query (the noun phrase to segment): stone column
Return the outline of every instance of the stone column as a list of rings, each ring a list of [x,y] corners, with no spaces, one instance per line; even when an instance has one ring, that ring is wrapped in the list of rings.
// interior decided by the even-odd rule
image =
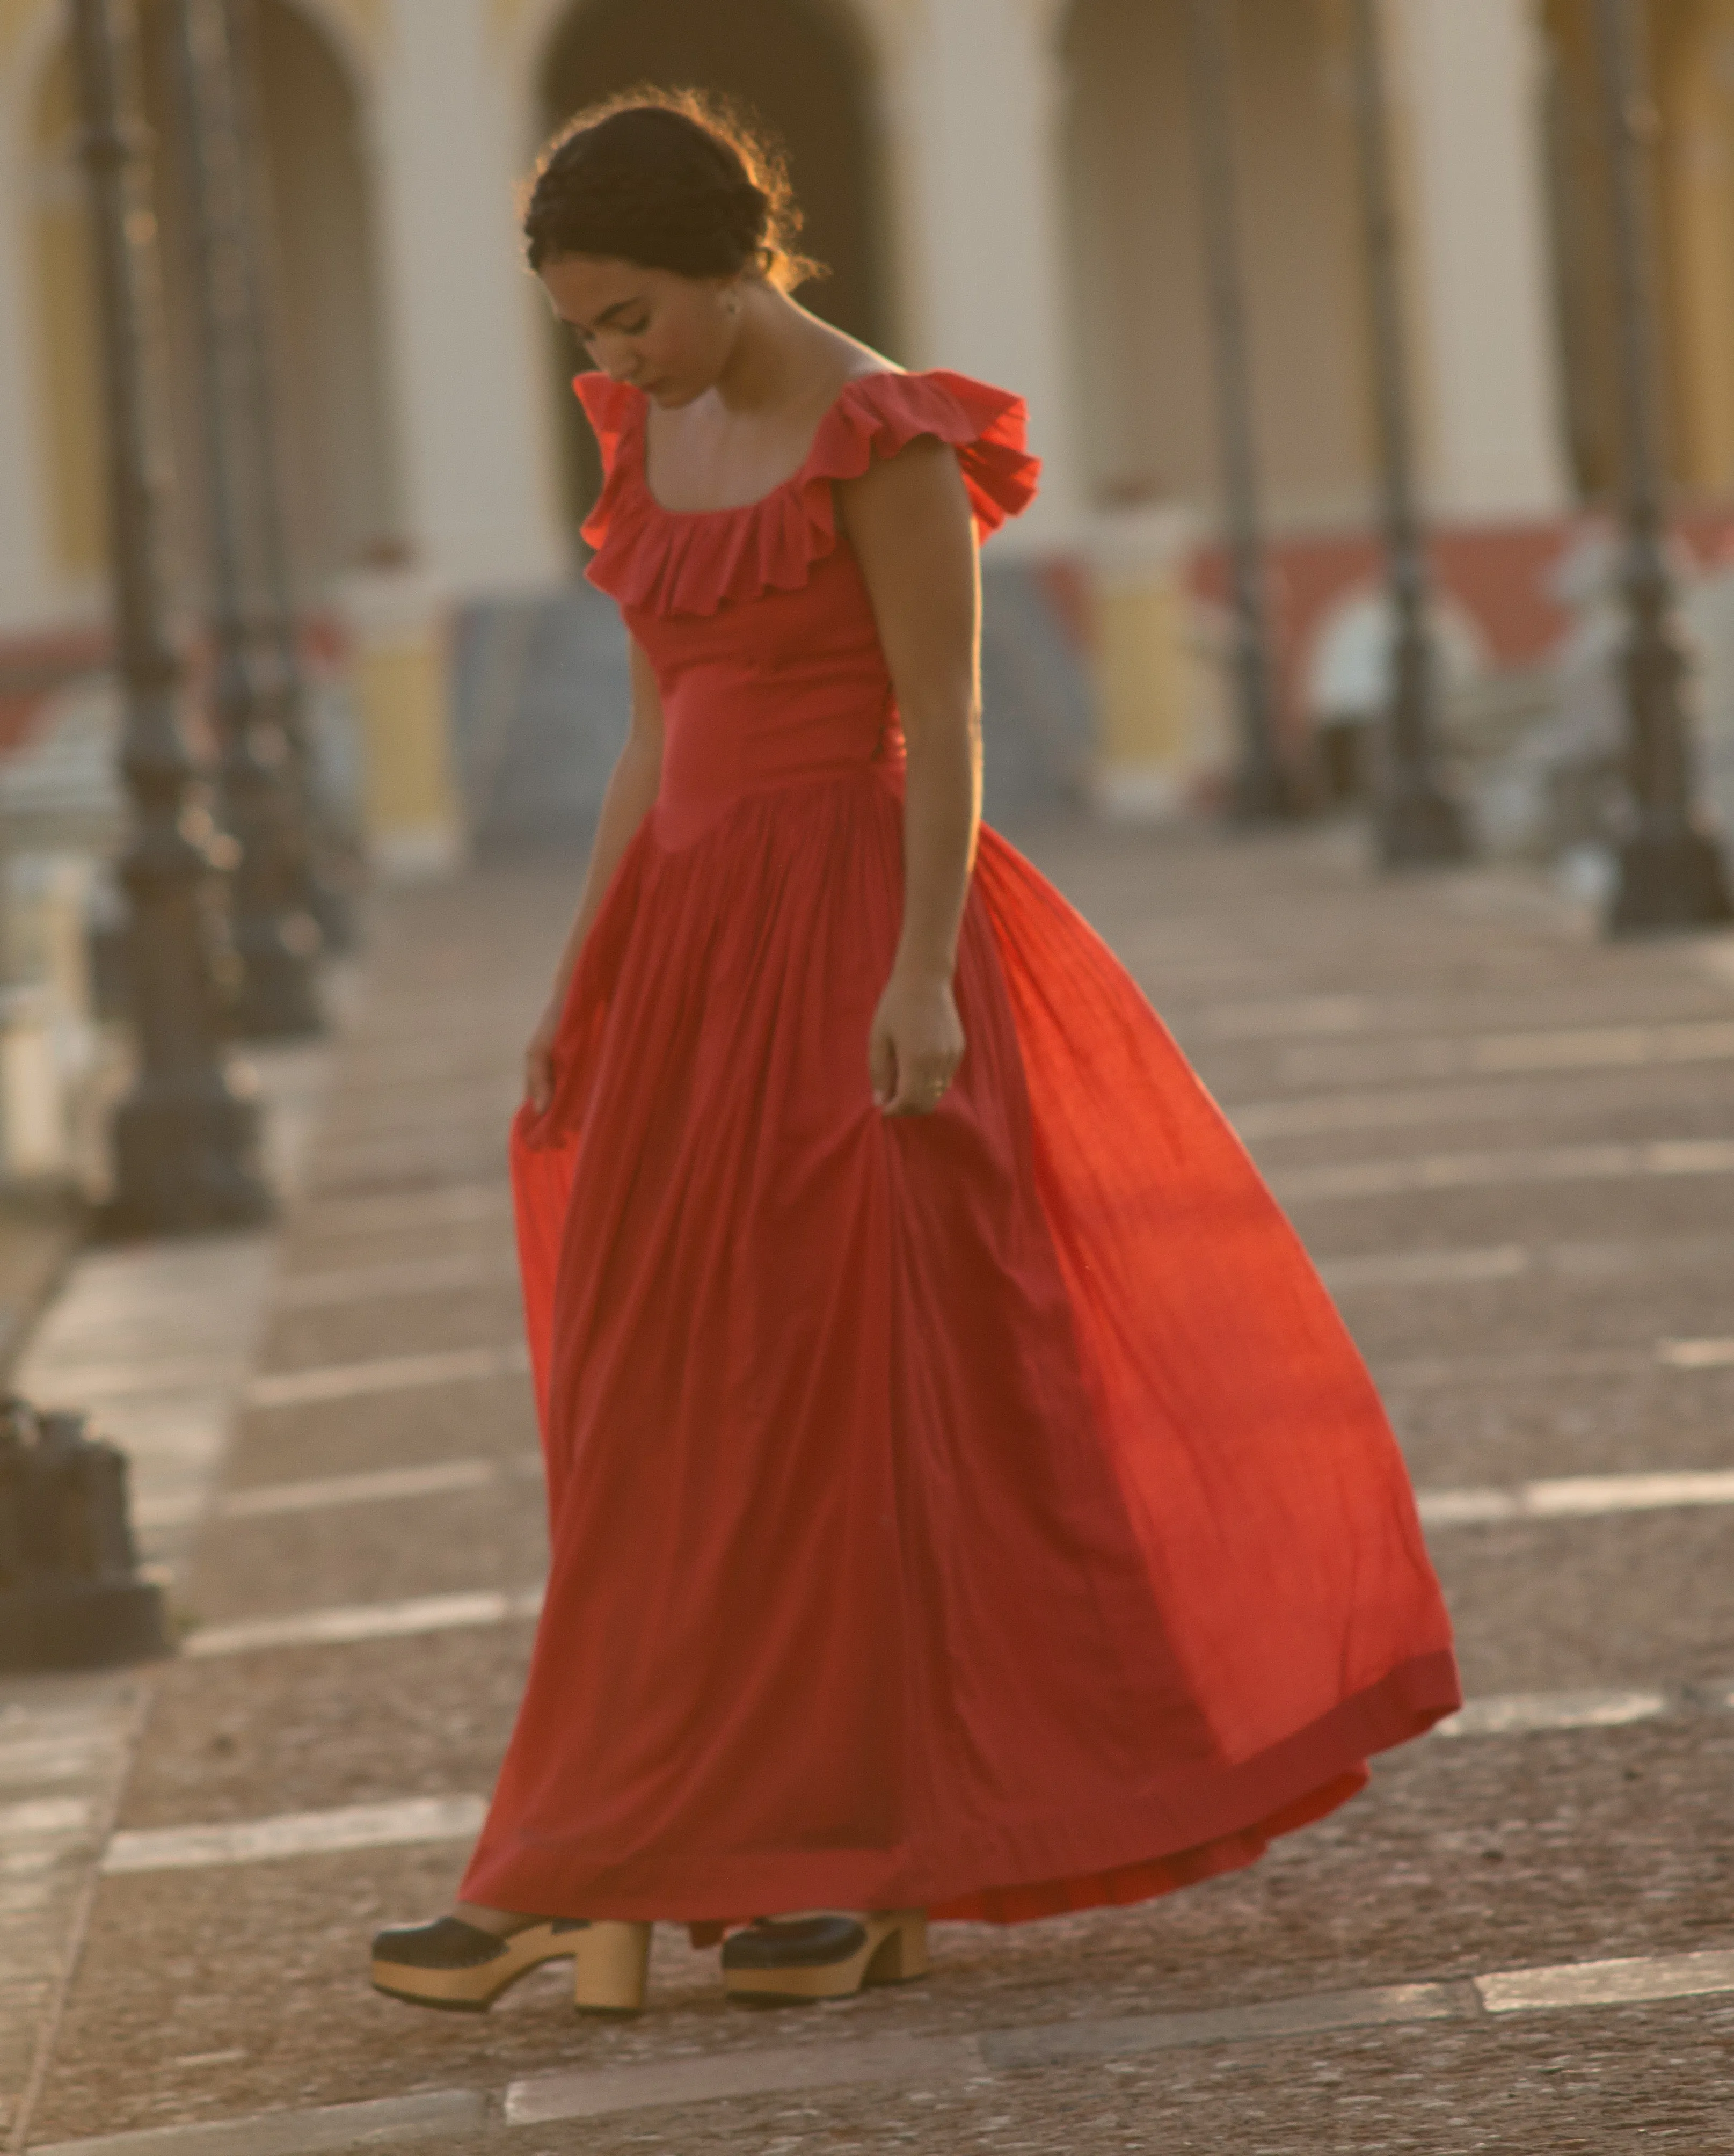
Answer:
[[[39,626],[54,605],[56,578],[49,526],[47,472],[42,451],[49,427],[45,389],[30,336],[41,307],[31,258],[32,221],[38,213],[35,191],[49,182],[23,139],[26,117],[15,82],[0,99],[0,170],[29,183],[0,190],[0,473],[7,475],[0,486],[0,634]],[[54,177],[78,204],[76,170],[69,164]],[[74,274],[88,272],[81,261],[70,266]]]
[[[919,218],[905,219],[914,304],[907,309],[916,341],[912,364],[949,367],[1018,391],[1030,404],[1032,444],[1044,463],[1042,498],[996,545],[1004,551],[1052,552],[1065,544],[1078,510],[1078,482],[1063,334],[1066,298],[1063,254],[1057,40],[1063,9],[1054,0],[1010,0],[988,12],[976,0],[931,0],[900,38],[892,105],[920,177],[910,192]]]
[[[517,145],[486,23],[486,0],[389,0],[392,21],[376,126],[382,207],[382,263],[391,280],[391,380],[400,432],[408,541],[418,564],[451,592],[465,596],[543,584],[563,572],[568,561],[557,508],[557,468],[545,410],[548,390],[536,340],[536,297],[521,269],[515,216]]]
[[[1552,322],[1537,38],[1531,0],[1408,0],[1391,13],[1394,85],[1399,89],[1413,164],[1407,224],[1414,246],[1413,287],[1420,302],[1418,352],[1427,402],[1428,506],[1437,518],[1488,521],[1555,516],[1569,505]]]

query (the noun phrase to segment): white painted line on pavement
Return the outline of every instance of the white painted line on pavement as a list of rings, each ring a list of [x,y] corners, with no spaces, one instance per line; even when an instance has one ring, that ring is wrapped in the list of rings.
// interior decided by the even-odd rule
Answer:
[[[1588,1378],[1633,1376],[1665,1368],[1684,1373],[1734,1366],[1734,1342],[1660,1342],[1652,1349],[1593,1351],[1560,1353],[1521,1352],[1506,1355],[1417,1358],[1372,1365],[1381,1391],[1424,1390],[1457,1385],[1492,1385],[1531,1382],[1567,1383]]]
[[[1664,1023],[1652,1025],[1570,1029],[1484,1036],[1469,1041],[1470,1067],[1480,1073],[1552,1072],[1571,1069],[1629,1068],[1734,1060],[1734,1022],[1715,1020]]]
[[[80,1832],[90,1824],[94,1810],[91,1802],[82,1797],[56,1797],[21,1800],[0,1806],[0,1840],[8,1840],[44,1835],[62,1835]]]
[[[392,1358],[262,1376],[251,1380],[244,1396],[246,1406],[254,1409],[276,1409],[520,1374],[530,1369],[527,1349],[520,1343],[502,1348],[463,1349]]]
[[[501,1463],[480,1460],[459,1460],[259,1486],[219,1495],[208,1507],[210,1517],[230,1520],[257,1519],[349,1506],[471,1491],[494,1484],[505,1471]],[[203,1516],[203,1500],[194,1492],[161,1500],[134,1508],[136,1523],[143,1529],[187,1523]]]
[[[1297,1039],[1325,1041],[1334,1036],[1358,1035],[1357,1046],[1369,1057],[1394,1054],[1429,1074],[1460,1070],[1485,1075],[1608,1069],[1640,1070],[1660,1065],[1734,1060],[1734,1023],[1720,1019],[1553,1028],[1503,1033],[1413,1033],[1377,1024],[1377,1006],[1364,997],[1326,996],[1265,999],[1193,1009],[1176,1021],[1186,1038],[1217,1041]]]
[[[1218,1103],[1243,1141],[1254,1146],[1273,1139],[1380,1130],[1400,1130],[1533,1119],[1544,1096],[1525,1081],[1552,1074],[1518,1072],[1480,1082],[1464,1078],[1444,1085],[1420,1082],[1359,1091],[1341,1090]]]
[[[1266,1178],[1274,1193],[1285,1204],[1547,1183],[1734,1174],[1734,1140],[1692,1139],[1633,1144],[1603,1143],[1421,1156],[1271,1170]]]
[[[511,1209],[510,1188],[503,1175],[498,1181],[464,1185],[439,1185],[423,1191],[386,1194],[362,1198],[310,1198],[299,1208],[296,1225],[302,1235],[312,1236],[412,1230],[442,1225],[459,1225],[509,1217]]]
[[[40,1359],[33,1368],[33,1389],[44,1399],[89,1404],[149,1393],[224,1391],[235,1387],[245,1372],[245,1357],[233,1353],[152,1359],[147,1357],[108,1357],[88,1361]]]
[[[1259,998],[1203,1005],[1189,1014],[1186,1029],[1190,1036],[1219,1040],[1326,1035],[1366,1032],[1374,1023],[1377,1008],[1367,998],[1353,993]]]
[[[1521,1519],[1583,1518],[1663,1509],[1734,1506],[1734,1470],[1638,1473],[1537,1481],[1514,1486],[1429,1491],[1418,1493],[1417,1502],[1423,1523],[1434,1527],[1487,1523]]]
[[[454,1078],[434,1075],[410,1092],[395,1084],[389,1090],[394,1096],[382,1106],[372,1102],[357,1114],[354,1096],[359,1092],[365,1102],[377,1089],[372,1086],[358,1086],[346,1079],[334,1090],[328,1112],[320,1126],[322,1139],[340,1141],[387,1135],[414,1127],[440,1127],[462,1111],[459,1104],[472,1103],[482,1109],[501,1107],[509,1116],[521,1094],[521,1079],[515,1072],[496,1071]]]
[[[493,1625],[536,1617],[541,1608],[541,1589],[516,1594],[485,1591],[418,1598],[392,1603],[342,1606],[204,1627],[188,1635],[182,1651],[191,1657],[206,1657],[285,1648],[354,1644]]]
[[[1626,2004],[1734,1992],[1734,1951],[1708,1950],[1680,1954],[1631,1958],[1495,1973],[1473,1978],[1473,1984],[1488,2012],[1495,2014]]]
[[[459,2090],[436,2092],[290,2112],[280,2111],[238,2119],[148,2128],[36,2148],[31,2156],[319,2156],[320,2152],[342,2156],[403,2141],[477,2136],[488,2124],[489,2101],[482,2092]]]
[[[509,1253],[470,1253],[289,1275],[279,1280],[273,1304],[276,1310],[298,1310],[347,1305],[355,1302],[488,1285],[518,1278],[516,1260]]]
[[[1280,1068],[1302,1084],[1329,1086],[1336,1079],[1377,1097],[1372,1080],[1384,1086],[1458,1076],[1518,1077],[1573,1071],[1636,1070],[1734,1060],[1734,1023],[1716,1019],[1651,1024],[1549,1029],[1506,1034],[1423,1034],[1369,1029],[1351,1042],[1293,1035],[1294,1045],[1279,1049]]]
[[[658,2061],[653,2065],[547,2073],[515,2082],[506,2090],[504,2117],[507,2127],[542,2124],[648,2108],[705,2103],[751,2096],[889,2082],[961,2082],[984,2071],[981,2038],[966,2035],[947,2037],[895,2035]]]
[[[1315,1260],[1321,1276],[1332,1292],[1369,1287],[1410,1287],[1505,1281],[1522,1276],[1535,1268],[1536,1253],[1521,1245],[1509,1245],[1482,1249],[1465,1248],[1383,1252]]]
[[[475,1795],[459,1795],[357,1805],[219,1825],[119,1832],[112,1837],[102,1861],[101,1870],[110,1874],[182,1871],[427,1842],[473,1840],[485,1816],[485,1800]]]
[[[1658,1352],[1660,1361],[1670,1367],[1685,1370],[1711,1369],[1734,1366],[1734,1337],[1693,1340],[1669,1340],[1662,1342]]]
[[[1673,1705],[1668,1695],[1656,1691],[1579,1691],[1564,1692],[1495,1696],[1470,1701],[1458,1713],[1435,1725],[1431,1735],[1442,1738],[1490,1738],[1565,1730],[1620,1727],[1662,1717]]]

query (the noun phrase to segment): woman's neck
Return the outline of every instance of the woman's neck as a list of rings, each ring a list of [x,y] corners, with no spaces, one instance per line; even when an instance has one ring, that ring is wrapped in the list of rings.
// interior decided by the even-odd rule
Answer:
[[[803,403],[813,395],[827,393],[833,377],[847,371],[849,341],[820,321],[779,289],[765,283],[750,283],[744,288],[741,325],[729,357],[713,387],[716,398],[731,417],[752,418]]]

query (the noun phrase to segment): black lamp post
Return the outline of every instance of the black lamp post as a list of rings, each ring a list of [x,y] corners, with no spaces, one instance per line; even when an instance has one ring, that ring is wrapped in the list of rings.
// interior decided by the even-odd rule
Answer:
[[[1261,531],[1245,306],[1239,259],[1228,10],[1232,0],[1188,0],[1189,67],[1214,355],[1219,434],[1233,596],[1233,655],[1240,736],[1240,757],[1234,792],[1234,813],[1247,822],[1271,821],[1289,815],[1295,807],[1293,784],[1279,754],[1272,686],[1266,576]]]
[[[1234,683],[1240,719],[1240,767],[1234,783],[1234,813],[1249,824],[1265,824],[1293,813],[1294,788],[1277,750],[1277,720],[1270,683],[1270,623],[1257,488],[1257,450],[1253,438],[1253,387],[1247,355],[1247,300],[1240,276],[1240,225],[1234,176],[1234,95],[1227,14],[1233,0],[1189,0],[1186,14],[1201,206],[1203,209],[1203,261],[1210,288],[1210,324],[1216,356],[1216,420],[1218,424],[1234,601]]]
[[[191,279],[197,319],[215,672],[213,708],[220,745],[219,783],[222,814],[240,850],[233,884],[233,936],[241,973],[233,1016],[238,1031],[252,1037],[295,1037],[317,1032],[322,1025],[315,978],[321,933],[305,906],[306,845],[287,738],[264,696],[248,609],[247,567],[240,554],[245,501],[239,444],[247,439],[253,341],[249,306],[248,193],[233,121],[228,16],[223,0],[174,0],[178,118],[183,141]]]
[[[218,1045],[207,902],[213,867],[192,795],[194,774],[178,721],[182,672],[169,634],[158,492],[160,466],[147,417],[144,329],[146,296],[154,290],[154,227],[137,177],[145,141],[130,95],[135,27],[131,0],[72,0],[71,19],[83,115],[82,158],[87,170],[97,271],[118,659],[126,700],[122,768],[132,804],[131,838],[121,871],[130,902],[128,977],[140,1057],[136,1079],[114,1116],[115,1225],[130,1232],[200,1231],[257,1222],[269,1216],[271,1201],[259,1173],[257,1102],[230,1079]]]
[[[233,151],[245,179],[244,226],[239,253],[250,346],[248,379],[254,486],[252,506],[264,605],[259,631],[266,708],[287,745],[301,832],[302,899],[331,951],[351,951],[357,940],[353,906],[346,892],[322,873],[318,779],[309,724],[307,682],[300,656],[281,480],[270,207],[259,76],[258,0],[228,0],[229,86],[227,108],[233,131]]]
[[[1388,867],[1418,866],[1460,861],[1470,850],[1462,808],[1444,788],[1438,768],[1439,700],[1436,661],[1428,619],[1429,582],[1417,506],[1408,363],[1377,0],[1352,0],[1354,99],[1367,268],[1372,312],[1373,357],[1382,471],[1388,596],[1394,623],[1391,685],[1375,818],[1381,859]]]
[[[1627,624],[1622,663],[1626,715],[1626,769],[1631,817],[1619,851],[1619,879],[1608,920],[1612,934],[1632,935],[1724,922],[1734,916],[1721,850],[1696,813],[1690,726],[1684,695],[1687,664],[1676,628],[1664,537],[1655,297],[1652,270],[1646,140],[1654,126],[1641,37],[1630,0],[1594,0],[1603,127],[1611,179],[1622,440],[1623,592]]]

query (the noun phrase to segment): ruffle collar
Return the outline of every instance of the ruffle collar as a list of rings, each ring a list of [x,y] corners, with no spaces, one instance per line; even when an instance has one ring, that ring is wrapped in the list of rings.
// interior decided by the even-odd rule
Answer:
[[[739,507],[690,512],[667,511],[650,494],[644,474],[644,398],[642,393],[597,372],[579,375],[573,384],[601,444],[606,477],[601,495],[582,530],[597,552],[587,572],[589,580],[627,607],[659,614],[707,614],[768,590],[798,590],[808,582],[813,563],[834,552],[838,539],[832,482],[862,475],[875,458],[892,456],[913,439],[932,434],[957,448],[979,533],[983,538],[1024,508],[1035,494],[1039,461],[1025,452],[1026,408],[1021,398],[959,374],[939,370],[916,373],[880,372],[848,381],[824,416],[801,469],[759,501]]]

